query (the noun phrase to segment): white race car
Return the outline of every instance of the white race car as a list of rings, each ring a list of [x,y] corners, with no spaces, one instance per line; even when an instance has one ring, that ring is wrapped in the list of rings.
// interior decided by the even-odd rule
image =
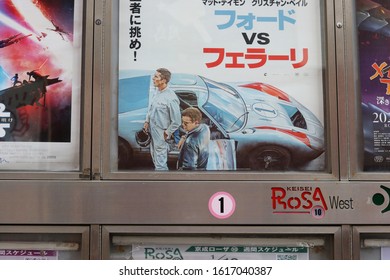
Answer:
[[[293,169],[306,163],[320,156],[324,151],[324,130],[322,125],[313,113],[286,93],[270,85],[259,82],[243,83],[220,83],[197,75],[173,73],[169,84],[178,96],[182,110],[190,106],[199,108],[203,114],[203,122],[209,125],[212,139],[233,139],[236,144],[236,151],[237,169],[268,170],[280,170]],[[135,138],[135,133],[142,129],[150,99],[154,91],[151,74],[120,79],[119,84],[118,113],[118,161],[119,169],[127,168],[138,159],[150,158],[149,148],[140,147]],[[177,159],[177,151],[173,148],[170,157],[173,161]]]

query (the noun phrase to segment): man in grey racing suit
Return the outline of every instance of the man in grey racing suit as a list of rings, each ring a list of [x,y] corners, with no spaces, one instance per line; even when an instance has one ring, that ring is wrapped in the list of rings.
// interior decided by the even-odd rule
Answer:
[[[150,131],[151,137],[150,151],[155,168],[155,170],[161,171],[168,170],[168,165],[167,165],[169,146],[166,140],[170,138],[175,131],[179,128],[181,119],[180,112],[179,100],[174,91],[170,89],[168,85],[171,75],[170,71],[164,68],[158,68],[153,77],[153,84],[158,89],[150,104],[144,125],[144,129]]]

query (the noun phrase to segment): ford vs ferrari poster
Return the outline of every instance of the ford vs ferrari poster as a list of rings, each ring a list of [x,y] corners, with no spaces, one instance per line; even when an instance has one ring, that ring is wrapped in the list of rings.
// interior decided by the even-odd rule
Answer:
[[[118,119],[118,169],[123,170],[157,170],[161,155],[169,170],[180,170],[182,159],[191,159],[194,163],[187,166],[191,170],[239,170],[278,171],[282,170],[301,171],[320,171],[325,169],[324,100],[325,43],[321,21],[324,11],[323,1],[266,1],[152,0],[119,0],[119,68]],[[200,141],[199,135],[188,129],[186,113],[188,108],[195,108],[201,112],[201,120],[193,123],[207,126],[210,135],[205,143]],[[174,93],[178,109],[173,109],[163,101],[157,102],[164,87],[159,87],[160,81],[166,82],[170,92]],[[166,131],[177,110],[182,117],[174,131]],[[199,158],[203,158],[206,144],[208,152],[208,165],[200,165]],[[167,69],[171,73],[168,80],[159,69]],[[167,127],[159,127],[162,118],[168,120]],[[165,142],[157,144],[158,139],[164,132]],[[152,120],[160,108],[159,121]],[[156,131],[160,129],[161,135],[153,131],[153,124]],[[142,131],[147,135],[139,138]]]

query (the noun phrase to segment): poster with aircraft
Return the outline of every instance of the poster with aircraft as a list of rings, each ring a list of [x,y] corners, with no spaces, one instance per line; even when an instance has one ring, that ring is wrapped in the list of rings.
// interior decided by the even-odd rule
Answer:
[[[79,166],[81,61],[82,0],[74,0],[51,1],[47,0],[0,0],[0,153],[0,170],[30,170],[49,171],[56,170],[65,171],[78,170]]]

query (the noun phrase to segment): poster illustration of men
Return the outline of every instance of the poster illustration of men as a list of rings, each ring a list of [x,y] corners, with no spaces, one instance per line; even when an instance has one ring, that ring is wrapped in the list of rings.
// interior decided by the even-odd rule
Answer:
[[[322,1],[276,1],[271,4],[267,1],[220,1],[196,0],[184,1],[170,0],[150,1],[128,0],[119,2],[119,62],[118,107],[118,170],[152,170],[150,147],[142,147],[134,136],[142,127],[151,104],[157,93],[153,80],[157,69],[164,67],[172,73],[168,86],[176,95],[179,100],[181,112],[190,106],[199,109],[202,114],[202,123],[208,125],[210,132],[209,161],[207,170],[256,170],[260,171],[303,170],[321,171],[325,169],[324,113],[323,48],[321,20],[324,9]],[[178,139],[187,133],[182,126],[165,143],[169,148],[168,160],[169,170],[176,170],[177,158],[179,154]]]
[[[363,166],[365,171],[388,171],[390,167],[390,78],[390,64],[389,57],[390,35],[390,25],[386,19],[390,13],[390,3],[387,1],[374,1],[358,0],[356,3],[356,14],[358,34],[358,45],[360,80],[360,91],[363,139],[364,147],[364,162]]]
[[[79,44],[82,26],[75,25],[75,21],[80,25],[81,21],[82,7],[79,0],[54,1],[42,0],[0,0],[0,7],[0,112],[1,117],[0,128],[0,169],[7,170],[78,170],[79,130],[80,100],[80,47],[75,46]]]

